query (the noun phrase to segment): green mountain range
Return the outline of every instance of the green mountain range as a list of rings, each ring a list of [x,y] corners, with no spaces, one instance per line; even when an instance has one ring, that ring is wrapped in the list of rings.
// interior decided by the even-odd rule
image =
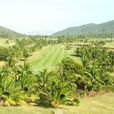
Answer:
[[[0,38],[15,38],[23,36],[23,34],[18,33],[14,31],[4,27],[0,26]]]
[[[71,27],[58,32],[53,34],[55,36],[62,36],[60,35],[69,36],[76,36],[83,35],[85,38],[85,36],[88,37],[114,37],[114,20],[111,21],[99,24],[90,23],[90,24],[83,25],[75,27]]]
[[[101,37],[112,37],[110,38],[114,37],[114,20],[111,21],[99,24],[96,24],[92,23],[79,26],[74,27],[70,27],[61,31],[54,33],[53,36],[65,36],[70,37],[68,36],[83,37],[98,37],[96,38]],[[24,36],[26,36],[26,35],[18,33],[14,31],[4,27],[0,26],[0,38],[16,38]]]

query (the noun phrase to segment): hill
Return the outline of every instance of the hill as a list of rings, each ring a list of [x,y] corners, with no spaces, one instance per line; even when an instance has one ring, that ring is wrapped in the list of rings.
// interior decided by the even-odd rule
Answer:
[[[71,27],[58,32],[53,34],[55,36],[62,36],[60,35],[69,36],[74,36],[83,35],[89,37],[114,37],[114,20],[111,21],[99,24],[90,23],[90,24],[83,25],[75,27]]]
[[[0,26],[0,38],[14,38],[23,36],[23,34],[18,33],[14,31],[4,27]]]

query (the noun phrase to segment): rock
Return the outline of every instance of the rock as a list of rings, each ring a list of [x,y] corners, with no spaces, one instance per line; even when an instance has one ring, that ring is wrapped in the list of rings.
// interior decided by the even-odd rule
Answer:
[[[59,109],[55,109],[53,112],[55,113],[52,114],[63,114],[63,111]]]

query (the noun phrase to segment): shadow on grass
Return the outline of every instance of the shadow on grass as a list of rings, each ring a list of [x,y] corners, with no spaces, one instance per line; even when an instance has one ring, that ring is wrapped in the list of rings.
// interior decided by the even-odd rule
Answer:
[[[32,106],[43,108],[47,109],[51,108],[49,109],[61,109],[68,110],[68,108],[67,108],[62,105],[61,105],[57,107],[53,107],[50,105],[42,104],[38,103],[34,103]]]
[[[70,56],[75,57],[81,57],[75,54],[70,54]]]

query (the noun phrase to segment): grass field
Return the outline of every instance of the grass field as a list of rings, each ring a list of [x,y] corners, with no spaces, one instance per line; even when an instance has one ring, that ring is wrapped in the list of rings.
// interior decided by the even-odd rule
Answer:
[[[83,98],[82,97],[81,102],[79,106],[61,106],[60,110],[64,113],[62,114],[114,114],[114,93],[106,93],[106,94],[93,97],[89,97]],[[23,106],[21,107],[0,107],[0,114],[53,114],[53,111],[57,109],[47,108],[36,106]]]
[[[114,114],[114,101],[113,103],[114,99],[114,93],[106,93],[106,94],[93,97],[89,97],[82,99],[81,100],[80,106],[76,107],[69,107],[68,110],[65,111],[65,114]]]
[[[114,42],[110,42],[112,43],[106,43],[105,46],[106,47],[114,48]]]
[[[43,70],[41,69],[47,68],[49,70],[53,69],[59,62],[61,62],[62,59],[66,57],[70,57],[73,52],[73,50],[67,50],[63,47],[65,46],[60,45],[57,45],[53,46],[49,46],[45,47],[41,50],[37,52],[34,53],[33,56],[31,56],[28,60],[29,62],[32,66],[34,70]],[[81,58],[75,57],[72,56],[72,58],[74,58],[76,62],[80,63],[81,62],[80,59]]]

